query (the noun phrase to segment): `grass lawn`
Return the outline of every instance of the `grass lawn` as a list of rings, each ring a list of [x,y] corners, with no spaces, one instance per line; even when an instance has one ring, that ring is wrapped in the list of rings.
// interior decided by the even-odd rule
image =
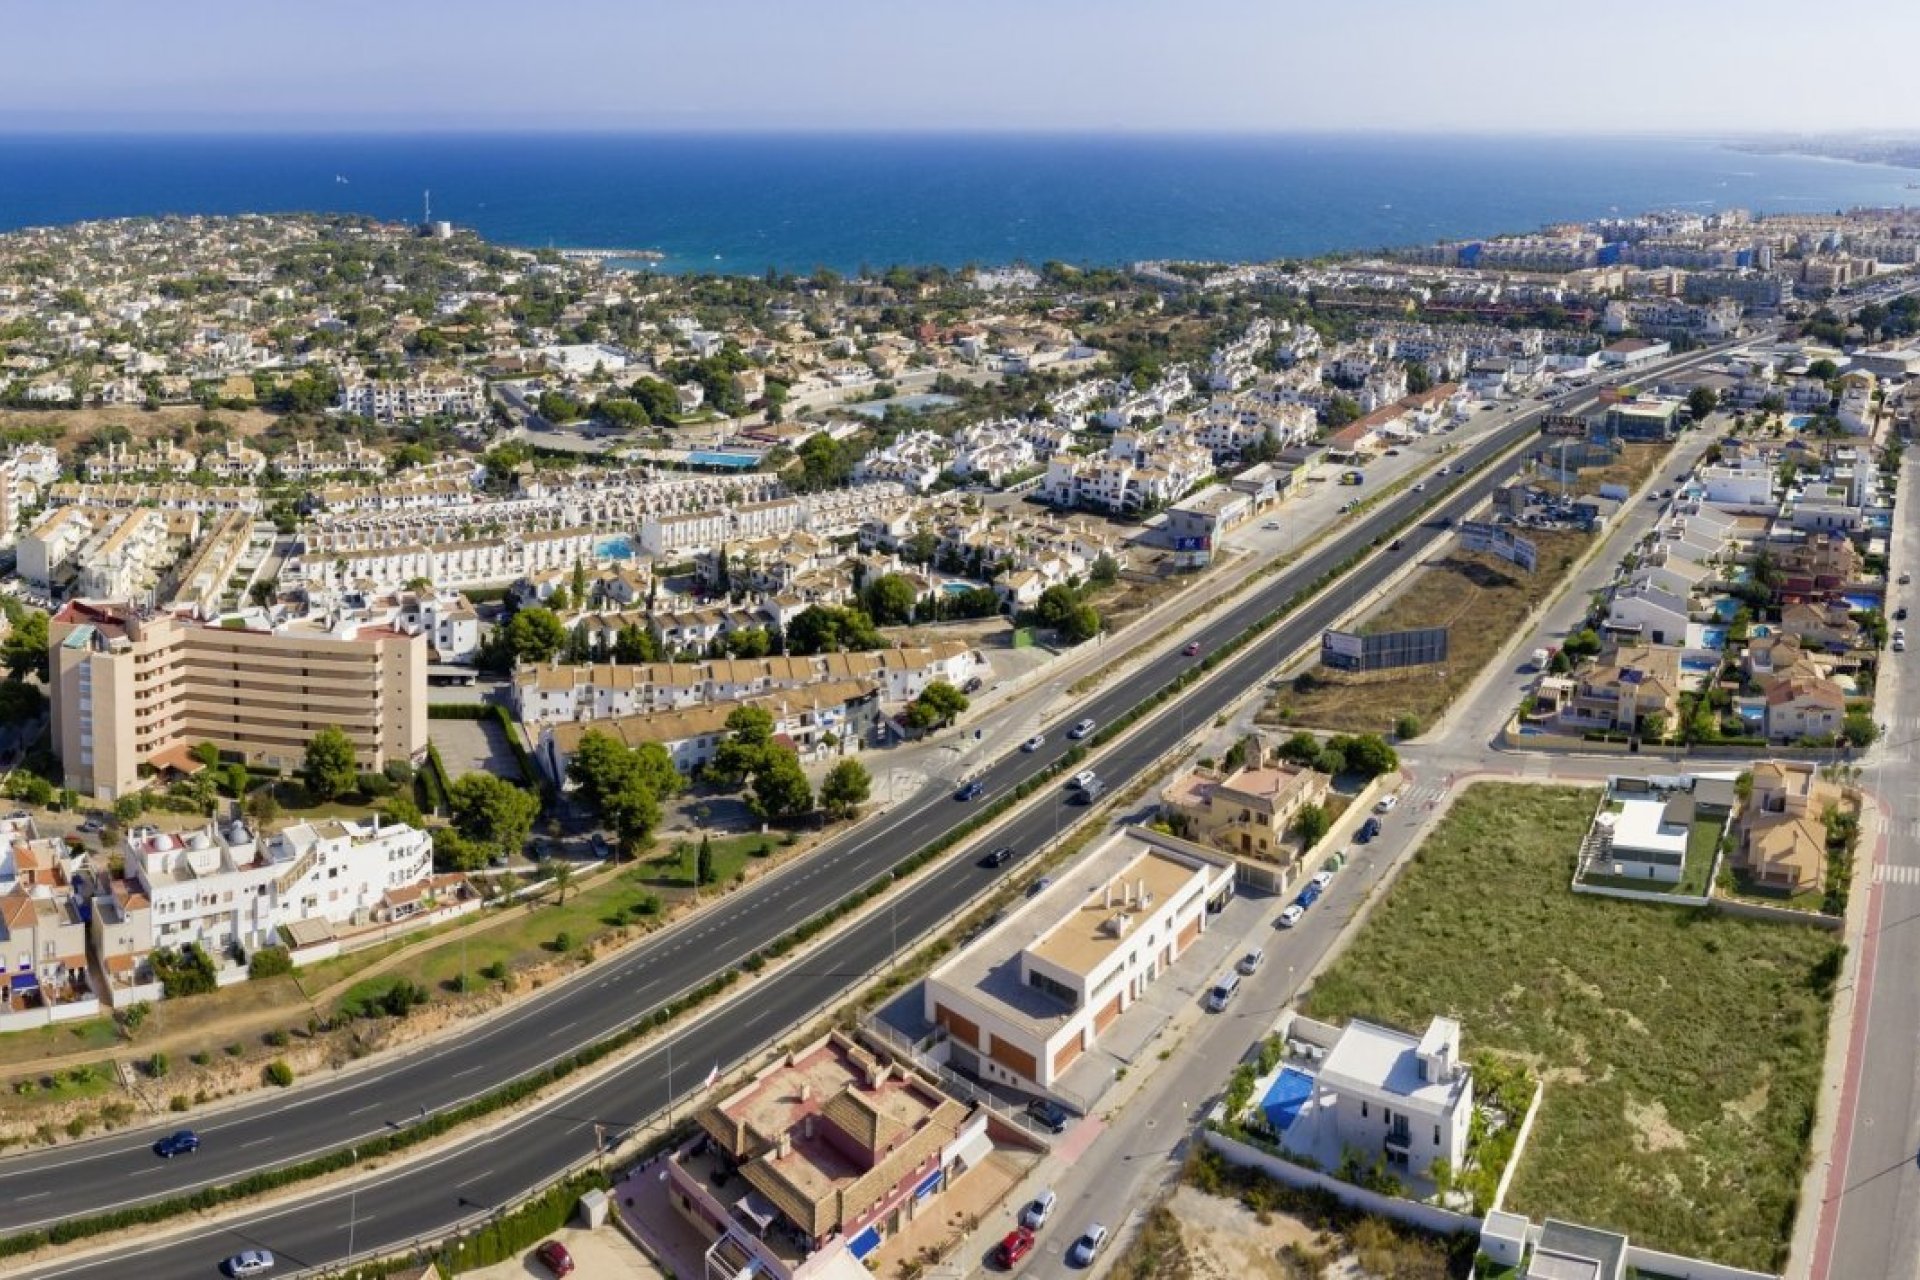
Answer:
[[[766,856],[781,849],[781,836],[777,834],[750,834],[713,839],[710,846],[714,875],[709,887],[728,885],[755,856]],[[646,876],[646,883],[658,890],[687,890],[694,887],[698,840],[676,840],[673,845],[640,864]],[[758,854],[764,848],[766,855]]]
[[[1825,895],[1823,889],[1817,888],[1797,893],[1789,893],[1758,883],[1745,872],[1727,868],[1722,871],[1717,889],[1721,895],[1771,906],[1814,913],[1822,912]]]
[[[1358,1016],[1419,1031],[1435,1013],[1460,1018],[1469,1052],[1493,1051],[1529,1062],[1546,1083],[1542,1110],[1511,1187],[1509,1209],[1538,1218],[1548,1215],[1625,1232],[1651,1247],[1774,1272],[1784,1264],[1819,1081],[1836,943],[1823,931],[1573,894],[1566,882],[1595,801],[1591,789],[1481,783],[1463,794],[1350,948],[1314,986],[1305,1001],[1309,1015],[1339,1021]]]
[[[1593,535],[1566,530],[1529,531],[1526,536],[1537,546],[1541,568],[1531,575],[1495,556],[1451,550],[1431,558],[1378,610],[1364,619],[1358,629],[1366,634],[1435,626],[1449,626],[1449,657],[1445,664],[1408,669],[1404,674],[1353,682],[1318,665],[1271,700],[1260,716],[1264,722],[1355,732],[1387,732],[1402,714],[1410,713],[1429,726],[1513,636],[1530,610],[1550,591],[1592,540]]]
[[[36,1061],[92,1051],[107,1051],[121,1044],[112,1016],[104,1015],[91,1019],[0,1035],[0,1073],[31,1068]]]

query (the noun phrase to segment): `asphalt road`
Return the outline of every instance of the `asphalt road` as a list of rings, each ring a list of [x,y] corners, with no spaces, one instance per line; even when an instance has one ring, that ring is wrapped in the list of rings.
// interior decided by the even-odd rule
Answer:
[[[159,1198],[339,1149],[538,1068],[640,1017],[743,958],[908,857],[978,809],[931,785],[910,801],[715,905],[687,924],[637,946],[464,1036],[333,1082],[244,1105],[199,1125],[204,1145],[196,1155],[162,1162],[148,1148],[169,1125],[15,1157],[0,1164],[0,1232]],[[843,936],[815,962],[776,970],[720,1013],[683,1029],[591,1088],[537,1108],[490,1135],[471,1139],[432,1159],[398,1168],[355,1196],[316,1196],[171,1245],[27,1273],[38,1276],[121,1276],[136,1258],[143,1277],[199,1276],[239,1247],[266,1246],[294,1266],[314,1267],[347,1256],[350,1227],[356,1249],[395,1248],[520,1195],[525,1189],[591,1152],[596,1124],[623,1130],[666,1106],[670,1053],[675,1097],[692,1093],[709,1067],[748,1059],[793,1024],[889,963],[899,949],[944,924],[997,876],[1023,875],[1020,860],[995,873],[974,865],[982,843],[1008,843],[1025,852],[1040,847],[1073,815],[1064,789],[986,841],[971,844],[915,880],[893,904]],[[1194,638],[1210,652],[1429,501],[1428,521],[1406,535],[1404,551],[1376,556],[1187,691],[1178,705],[1090,763],[1112,784],[1123,785],[1297,651],[1400,565],[1445,533],[1436,517],[1457,520],[1512,476],[1516,461],[1463,480],[1453,476],[1367,512],[1352,529],[1168,645],[1165,670],[1180,669],[1179,646]],[[1098,692],[1049,731],[1045,750],[1004,756],[979,772],[990,800],[1043,769],[1068,747],[1063,729],[1082,716],[1111,722],[1153,689],[1137,681]],[[1471,468],[1537,429],[1537,405],[1455,456]]]

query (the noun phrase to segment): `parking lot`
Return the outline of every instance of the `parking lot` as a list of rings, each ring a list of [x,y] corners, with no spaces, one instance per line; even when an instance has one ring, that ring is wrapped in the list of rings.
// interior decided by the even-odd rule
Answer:
[[[491,718],[483,720],[436,719],[429,721],[430,738],[439,751],[450,780],[469,772],[486,772],[511,780],[519,779],[520,773],[517,760],[499,723]]]

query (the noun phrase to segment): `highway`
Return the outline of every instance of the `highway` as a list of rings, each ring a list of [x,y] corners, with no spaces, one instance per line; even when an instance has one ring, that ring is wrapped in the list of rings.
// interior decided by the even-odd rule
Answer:
[[[484,1092],[645,1015],[875,878],[977,811],[936,782],[903,804],[806,857],[716,902],[697,917],[596,965],[580,977],[452,1040],[332,1082],[239,1106],[198,1125],[204,1145],[194,1156],[162,1162],[148,1148],[165,1126],[14,1157],[0,1164],[0,1230],[10,1231],[158,1198],[335,1150]],[[318,1266],[369,1248],[396,1247],[515,1197],[592,1150],[597,1125],[627,1129],[666,1107],[670,1054],[676,1099],[694,1091],[707,1070],[761,1054],[783,1031],[889,964],[898,950],[946,924],[995,877],[1024,875],[1023,859],[995,873],[974,865],[980,843],[1010,843],[1024,853],[1040,848],[1077,815],[1063,788],[995,834],[951,854],[812,960],[775,966],[723,1010],[677,1031],[589,1088],[535,1107],[502,1128],[381,1175],[356,1193],[321,1194],[203,1231],[194,1238],[85,1263],[56,1263],[27,1275],[122,1276],[137,1256],[144,1277],[198,1276],[242,1246],[268,1247],[294,1267]],[[1403,551],[1382,553],[1350,573],[1188,690],[1177,705],[1092,761],[1107,781],[1121,787],[1253,686],[1411,557],[1445,534],[1437,516],[1456,521],[1512,477],[1516,460],[1471,476],[1431,482],[1427,494],[1404,493],[1359,516],[1351,529],[1166,645],[1163,670],[1181,670],[1180,646],[1194,639],[1209,653],[1430,501],[1427,522],[1406,534]],[[990,802],[1056,760],[1066,747],[1063,724],[1050,726],[1046,750],[1005,756],[980,771]],[[1592,402],[1585,391],[1572,401],[1532,406],[1455,456],[1471,470],[1536,430],[1539,414]],[[1152,692],[1151,686],[1115,682],[1064,717],[1111,722]],[[1720,348],[1664,365],[1668,369],[1713,358]]]

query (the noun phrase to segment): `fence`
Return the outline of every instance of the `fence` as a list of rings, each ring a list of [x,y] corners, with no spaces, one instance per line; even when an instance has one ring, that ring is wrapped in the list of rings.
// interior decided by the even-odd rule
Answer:
[[[1209,1129],[1202,1132],[1202,1140],[1232,1166],[1254,1169],[1289,1186],[1326,1192],[1348,1206],[1362,1212],[1392,1219],[1435,1234],[1478,1233],[1481,1219],[1425,1203],[1384,1195],[1290,1162]]]

